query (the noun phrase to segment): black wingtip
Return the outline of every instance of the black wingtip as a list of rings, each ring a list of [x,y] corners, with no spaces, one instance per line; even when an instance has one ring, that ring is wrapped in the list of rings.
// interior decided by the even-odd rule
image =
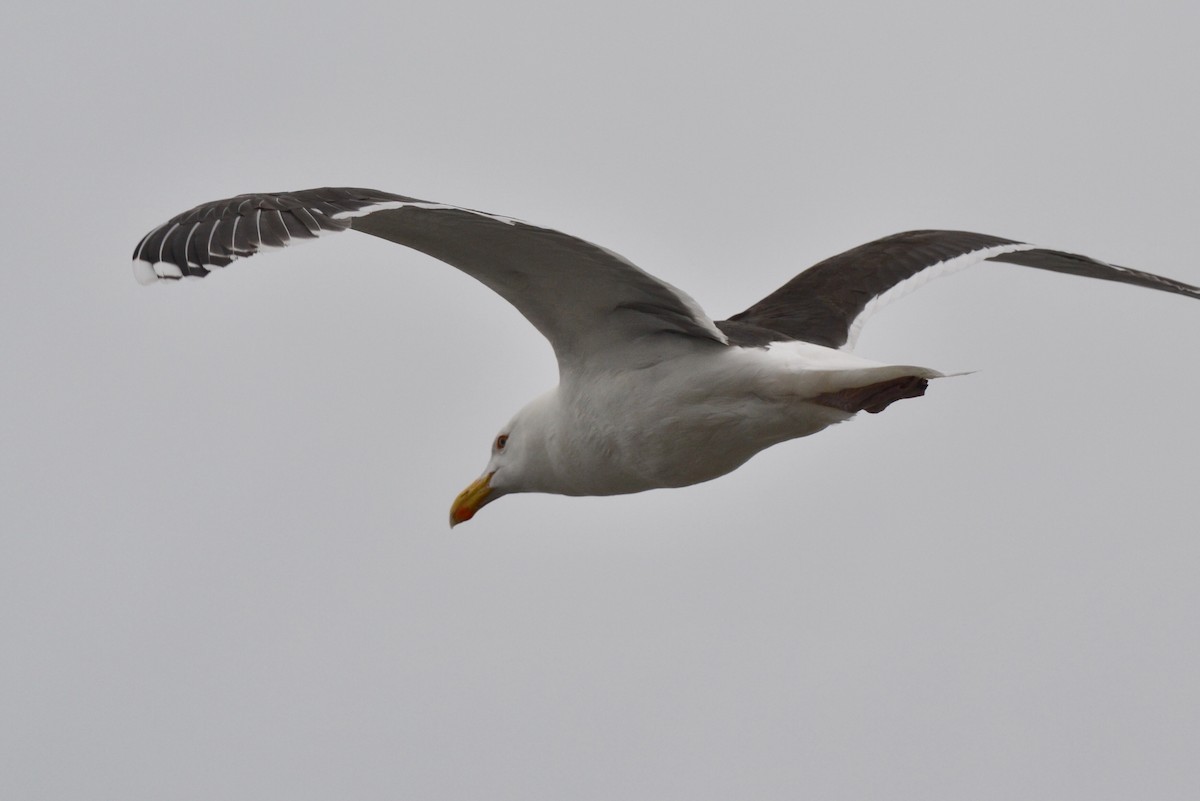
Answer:
[[[296,240],[313,239],[325,233],[342,231],[351,228],[351,220],[339,216],[360,213],[374,205],[408,199],[375,190],[351,188],[320,188],[295,192],[248,194],[203,204],[177,215],[143,237],[133,252],[135,278],[141,283],[151,283],[155,280],[207,275],[214,268],[228,266],[234,259],[253,255],[263,248],[283,248]]]

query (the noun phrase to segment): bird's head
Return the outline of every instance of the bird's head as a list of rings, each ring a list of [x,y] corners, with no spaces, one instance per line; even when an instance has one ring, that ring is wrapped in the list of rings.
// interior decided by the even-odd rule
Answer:
[[[546,473],[545,456],[547,409],[547,397],[536,399],[522,409],[492,440],[490,458],[481,476],[472,483],[455,498],[450,511],[450,528],[472,518],[482,507],[507,494],[534,491],[548,491],[537,478]]]
[[[508,463],[516,460],[510,460],[508,450],[511,434],[503,430],[493,441],[491,458],[483,474],[456,497],[450,511],[450,527],[469,520],[485,505],[514,490],[510,488],[506,489],[504,485],[510,484],[514,471]],[[503,471],[503,476],[497,477]]]

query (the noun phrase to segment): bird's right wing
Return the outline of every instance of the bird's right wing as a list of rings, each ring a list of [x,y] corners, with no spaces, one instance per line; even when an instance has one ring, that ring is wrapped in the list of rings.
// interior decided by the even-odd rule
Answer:
[[[880,306],[913,290],[932,279],[983,261],[1006,262],[1045,270],[1125,283],[1200,298],[1200,288],[1146,272],[1109,264],[1084,256],[1044,248],[989,235],[958,231],[927,230],[902,233],[878,239],[825,260],[801,273],[775,292],[720,325],[728,330],[779,332],[787,337],[836,348],[853,346],[865,319]]]
[[[134,252],[135,274],[141,282],[206,275],[240,257],[330,232],[354,229],[421,251],[466,272],[508,300],[551,342],[562,369],[624,368],[631,350],[637,349],[639,358],[653,358],[656,347],[667,348],[681,338],[726,343],[726,337],[688,295],[645,272],[617,254],[570,235],[503,216],[366,189],[326,188],[281,193],[251,194],[203,204],[171,219],[144,237]]]

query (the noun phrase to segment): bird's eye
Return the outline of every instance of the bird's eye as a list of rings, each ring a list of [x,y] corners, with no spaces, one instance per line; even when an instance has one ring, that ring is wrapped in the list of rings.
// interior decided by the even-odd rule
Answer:
[[[504,449],[507,443],[508,439],[508,435],[504,434],[500,434],[497,438],[494,445],[496,451],[500,451]]]

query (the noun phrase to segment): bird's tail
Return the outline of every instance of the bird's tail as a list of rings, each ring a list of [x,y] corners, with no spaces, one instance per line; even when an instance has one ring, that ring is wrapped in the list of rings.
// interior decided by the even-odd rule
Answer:
[[[928,385],[929,378],[915,375],[906,375],[866,385],[821,394],[811,399],[812,402],[852,414],[863,410],[873,414],[879,413],[898,400],[923,396]]]

